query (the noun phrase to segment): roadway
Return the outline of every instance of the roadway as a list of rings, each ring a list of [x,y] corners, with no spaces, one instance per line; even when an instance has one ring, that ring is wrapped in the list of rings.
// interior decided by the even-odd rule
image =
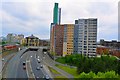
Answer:
[[[33,78],[35,80],[38,78],[41,79],[44,77],[46,76],[44,75],[48,75],[45,69],[43,64],[42,64],[43,60],[41,63],[38,63],[36,56],[37,53],[38,55],[38,52],[36,51],[28,51],[23,54],[23,52],[26,50],[21,50],[23,51],[18,52],[9,62],[7,65],[5,71],[4,69],[4,73],[2,77],[5,78],[9,79],[8,80],[12,78],[12,80],[15,80],[19,78],[27,80],[31,78]],[[23,68],[23,62],[26,62],[26,70],[24,69]],[[40,70],[37,70],[36,68],[41,66],[42,65],[43,65],[43,68],[40,68]]]
[[[50,58],[48,54],[46,54],[42,53],[43,54],[37,54],[37,56],[41,56],[39,57],[44,59],[44,62],[43,63],[48,66],[54,69],[62,74],[62,75],[71,80],[73,80],[74,76],[73,76],[66,72],[56,67],[56,66],[54,65],[58,63],[56,62],[52,59]],[[39,48],[38,53],[41,53],[42,52],[42,49],[40,49]]]
[[[3,76],[1,77],[5,78],[9,79],[8,80],[12,78],[12,80],[15,80],[19,78],[20,80],[20,78],[25,80],[29,80],[30,79],[35,80],[39,79],[42,80],[44,76],[45,79],[45,75],[47,75],[51,78],[50,80],[54,79],[53,78],[53,76],[49,70],[47,66],[51,67],[59,72],[67,78],[71,78],[72,80],[73,76],[64,71],[60,69],[55,66],[56,62],[49,57],[48,54],[43,54],[42,49],[45,47],[41,47],[37,50],[39,51],[30,51],[24,52],[28,49],[24,49],[20,51],[11,59],[10,60],[6,66],[5,71],[4,69]],[[26,62],[26,69],[23,69],[23,62]],[[42,64],[43,66],[43,68],[40,68],[38,71],[36,68],[41,66]],[[39,64],[37,60],[38,58],[39,55],[39,58],[41,61]]]

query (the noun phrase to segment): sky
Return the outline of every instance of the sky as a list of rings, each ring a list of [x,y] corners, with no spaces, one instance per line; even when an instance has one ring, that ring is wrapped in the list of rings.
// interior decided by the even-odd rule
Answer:
[[[98,30],[97,37],[98,42],[100,39],[111,40],[118,40],[118,1],[120,0],[102,0],[98,2],[97,0],[93,0],[89,1],[85,0],[47,0],[1,0],[0,3],[1,1],[0,15],[2,15],[0,22],[1,26],[0,24],[1,31],[0,36],[6,36],[8,33],[23,34],[26,36],[31,36],[29,35],[33,34],[41,39],[49,39],[50,37],[50,25],[53,21],[53,12],[54,4],[55,2],[59,3],[59,7],[62,9],[61,18],[61,24],[74,24],[75,20],[83,18],[87,19],[88,18],[97,18],[98,20],[98,27],[97,32]]]

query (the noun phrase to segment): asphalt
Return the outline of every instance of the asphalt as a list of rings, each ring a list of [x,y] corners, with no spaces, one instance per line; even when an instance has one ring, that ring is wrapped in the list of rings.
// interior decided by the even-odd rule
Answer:
[[[56,62],[50,58],[48,54],[44,54],[42,53],[41,55],[42,50],[40,48],[38,52],[39,54],[38,55],[42,58],[44,59],[44,63],[49,66],[53,68],[54,69],[59,72],[67,78],[71,80],[73,80],[74,76],[66,72],[61,69],[60,69],[55,66]],[[46,58],[43,58],[44,57]]]
[[[38,54],[38,52],[36,51],[30,51],[24,53],[24,54],[22,53],[26,50],[21,50],[23,51],[18,52],[9,62],[6,67],[6,69],[4,73],[6,74],[3,74],[3,78],[7,78],[8,80],[12,78],[13,80],[17,80],[15,79],[19,78],[27,80],[29,80],[27,79],[32,77],[30,75],[28,78],[28,74],[32,74],[30,73],[34,74],[34,76],[36,79],[34,80],[38,80],[37,79],[37,78],[42,79],[46,74],[47,76],[47,74],[44,69],[45,68],[39,68],[41,69],[39,70],[35,69],[39,66],[40,67],[40,65],[43,65],[42,62],[40,63],[37,62],[36,54]],[[29,61],[29,64],[27,65],[29,69],[26,68],[26,69],[27,70],[23,69],[23,62],[26,62]],[[29,73],[27,73],[28,70]]]
[[[16,54],[9,62],[7,65],[5,72],[4,73],[6,74],[3,74],[3,78],[16,78],[17,70],[19,66],[20,62],[20,56],[26,49],[23,50],[17,53]]]
[[[43,77],[45,77],[45,75],[49,75],[50,79],[51,80],[52,80],[52,75],[49,70],[48,70],[46,66],[50,66],[51,67],[59,72],[67,78],[73,78],[73,76],[64,71],[60,69],[55,66],[55,61],[50,58],[47,54],[43,54],[42,49],[44,48],[42,47],[37,51],[30,51],[24,52],[27,50],[25,49],[24,49],[18,52],[9,62],[6,67],[5,71],[3,75],[3,78],[7,78],[8,79],[12,78],[12,80],[16,80],[18,78],[25,79],[23,80],[28,80],[28,78],[36,78],[33,80],[42,80]],[[27,64],[26,70],[23,69],[23,62],[26,62]],[[43,68],[39,68],[41,69],[39,70],[35,69],[39,66],[40,67],[40,65],[43,65]],[[39,59],[42,60],[39,64],[36,57],[39,56]],[[25,52],[24,54],[22,53]]]
[[[40,65],[38,65],[38,63],[35,55],[36,55],[37,52],[33,52],[32,58],[30,58],[31,66],[34,74],[36,78],[39,77],[39,78],[43,78],[44,75],[41,69],[39,70],[35,69],[38,67],[40,67]],[[40,62],[39,64],[41,64]],[[32,55],[32,52],[31,53]]]

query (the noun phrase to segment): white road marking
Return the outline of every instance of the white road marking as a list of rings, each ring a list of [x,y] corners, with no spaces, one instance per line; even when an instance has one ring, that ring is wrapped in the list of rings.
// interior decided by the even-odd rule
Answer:
[[[29,61],[31,60],[27,61],[26,59],[26,71],[28,78],[29,78],[27,66],[27,62],[31,62]]]
[[[35,53],[35,55],[35,60],[37,57]]]
[[[26,60],[26,62],[30,62],[30,60]]]
[[[31,63],[29,61],[30,68],[33,76],[35,80],[36,80],[35,76],[32,70]]]

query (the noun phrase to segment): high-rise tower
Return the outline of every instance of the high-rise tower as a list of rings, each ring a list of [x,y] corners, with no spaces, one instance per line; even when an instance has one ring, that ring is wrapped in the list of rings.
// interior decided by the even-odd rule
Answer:
[[[53,18],[53,23],[56,24],[60,24],[61,18],[61,8],[58,7],[58,3],[55,3],[54,7]]]
[[[88,19],[80,19],[75,21],[74,36],[74,53],[76,53],[88,55],[95,55],[96,54],[96,50],[97,36],[97,19],[95,18],[90,18]]]
[[[61,20],[61,8],[59,8],[58,13],[58,23],[60,26]]]
[[[53,23],[57,24],[58,22],[58,3],[55,3],[54,8],[53,19]]]

